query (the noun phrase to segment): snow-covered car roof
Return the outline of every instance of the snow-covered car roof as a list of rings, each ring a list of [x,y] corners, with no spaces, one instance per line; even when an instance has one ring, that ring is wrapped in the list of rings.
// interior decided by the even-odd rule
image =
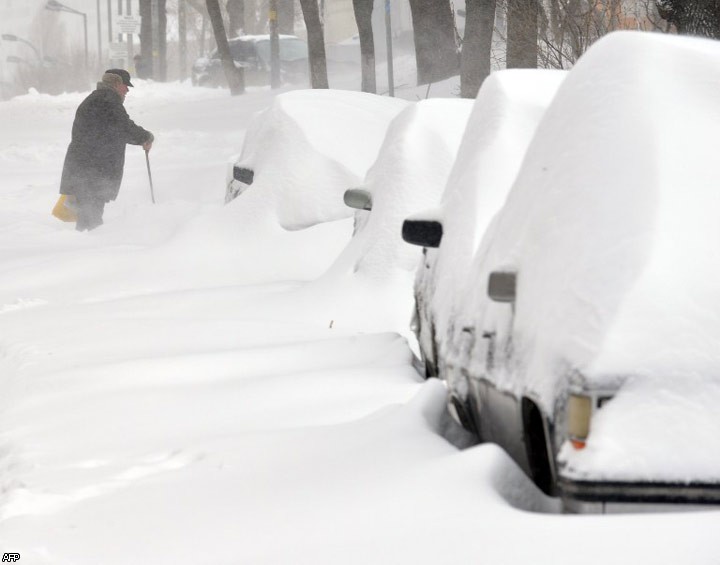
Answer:
[[[227,40],[230,42],[251,41],[255,42],[269,40],[271,36],[268,34],[257,34],[253,35],[244,35],[234,38]],[[279,39],[301,39],[294,35],[283,34],[279,34]]]
[[[567,75],[567,71],[513,69],[494,72],[484,82],[479,92],[453,167],[448,179],[439,209],[421,214],[428,219],[436,215],[443,223],[442,243],[436,255],[436,264],[431,276],[436,279],[433,299],[441,328],[437,334],[443,334],[444,323],[451,314],[452,302],[458,298],[458,288],[466,281],[474,253],[491,220],[502,206],[515,178],[536,128],[561,83]]]
[[[437,204],[458,150],[473,104],[472,100],[448,99],[428,99],[412,104],[395,117],[391,123],[376,160],[367,173],[363,187],[373,195],[372,209],[366,222],[361,225],[343,254],[338,259],[334,267],[365,273],[377,277],[396,269],[414,272],[420,257],[420,249],[406,244],[401,237],[402,221],[411,213]],[[360,215],[368,214],[361,210]]]
[[[720,375],[720,269],[713,256],[720,234],[716,138],[720,125],[720,42],[637,32],[619,32],[602,38],[586,53],[567,77],[542,121],[498,221],[483,242],[478,281],[485,281],[492,270],[509,268],[519,272],[514,322],[518,359],[528,387],[544,402],[551,402],[558,380],[577,370],[589,387],[600,387],[618,379],[630,378],[637,383],[627,389],[636,402],[621,420],[625,429],[611,439],[639,437],[640,441],[611,445],[615,457],[606,458],[603,473],[621,475],[631,456],[635,462],[667,458],[668,446],[648,441],[648,432],[663,414],[692,425],[693,443],[707,447],[682,456],[687,438],[671,442],[674,463],[664,473],[672,478],[703,475],[716,478],[720,463],[720,445],[717,440]],[[603,418],[622,413],[620,396],[607,406]],[[520,386],[510,373],[504,387]],[[581,458],[592,458],[591,441]],[[590,439],[602,442],[602,434],[596,429]],[[488,307],[485,298],[475,308]]]
[[[236,165],[254,171],[253,183],[248,191],[261,191],[272,193],[280,224],[287,229],[299,229],[319,223],[352,216],[352,210],[343,204],[343,193],[349,187],[359,185],[376,157],[390,121],[409,103],[402,100],[363,93],[335,90],[298,90],[278,95],[270,107],[256,115],[248,128],[241,155]],[[237,205],[242,206],[242,196],[236,200]]]

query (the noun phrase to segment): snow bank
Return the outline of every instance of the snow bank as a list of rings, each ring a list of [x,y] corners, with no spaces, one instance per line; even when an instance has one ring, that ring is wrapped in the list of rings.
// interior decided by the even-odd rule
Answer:
[[[326,90],[300,90],[277,96],[270,107],[256,116],[250,124],[238,165],[254,170],[254,183],[233,205],[238,206],[252,193],[266,193],[273,199],[277,220],[284,229],[299,229],[320,223],[352,216],[352,210],[345,206],[342,197],[346,188],[358,185],[376,157],[390,120],[406,106],[407,102],[396,99],[355,92]]]

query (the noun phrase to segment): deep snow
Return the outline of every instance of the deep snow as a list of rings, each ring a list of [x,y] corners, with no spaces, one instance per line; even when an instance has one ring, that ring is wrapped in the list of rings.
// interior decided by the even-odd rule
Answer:
[[[129,147],[125,179],[118,201],[108,206],[103,228],[82,235],[50,216],[74,111],[83,95],[29,95],[0,104],[0,518],[0,551],[20,552],[22,563],[54,564],[423,563],[595,563],[718,563],[720,514],[716,511],[620,516],[559,516],[551,513],[557,505],[540,495],[502,451],[488,445],[459,450],[438,435],[447,425],[443,388],[437,381],[421,382],[403,334],[408,335],[404,296],[375,303],[373,283],[337,279],[333,289],[312,284],[338,256],[352,235],[351,218],[290,233],[269,220],[250,232],[243,227],[242,195],[230,206],[223,205],[226,162],[239,152],[251,114],[269,105],[272,93],[261,89],[233,99],[223,91],[139,82],[125,103],[133,119],[157,135],[151,158],[158,204],[150,204],[143,151]]]

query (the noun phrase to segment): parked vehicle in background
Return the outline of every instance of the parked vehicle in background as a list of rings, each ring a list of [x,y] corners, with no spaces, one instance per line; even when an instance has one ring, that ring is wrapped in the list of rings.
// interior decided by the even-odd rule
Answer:
[[[376,158],[390,123],[410,102],[393,98],[349,91],[319,90],[294,90],[277,96],[271,106],[256,115],[248,127],[240,156],[228,170],[225,202],[230,202],[246,191],[261,191],[272,194],[278,220],[285,229],[301,229],[319,223],[350,217],[353,211],[344,205],[342,196],[347,187],[359,185]]]
[[[228,40],[230,52],[237,67],[244,69],[246,85],[265,85],[270,83],[270,35],[248,35]],[[306,84],[308,80],[308,50],[307,45],[303,40],[291,35],[280,35],[279,39],[281,76],[282,82],[297,84]],[[227,83],[217,48],[207,57],[198,58],[192,67],[191,76],[192,84],[198,86],[227,86]]]
[[[446,332],[436,336],[439,372],[463,421],[484,440],[499,443],[546,494],[560,496],[568,509],[606,509],[610,503],[720,503],[720,348],[720,267],[712,259],[720,233],[717,211],[720,207],[714,140],[720,124],[717,86],[720,82],[720,45],[715,41],[636,32],[616,32],[596,42],[569,73],[539,125],[506,202],[486,232],[467,272],[468,285],[454,305]]]
[[[459,99],[437,99],[423,100],[409,105],[393,119],[374,163],[370,168],[361,187],[349,189],[344,195],[345,203],[356,209],[356,229],[350,244],[338,258],[330,272],[361,272],[376,279],[391,276],[396,271],[414,274],[420,260],[420,249],[407,245],[400,236],[403,219],[411,212],[437,205],[456,156],[474,101]]]
[[[401,229],[407,242],[425,246],[423,264],[418,271],[415,287],[416,315],[414,324],[427,376],[438,376],[438,345],[453,321],[453,303],[459,296],[466,283],[473,256],[482,236],[494,215],[501,207],[516,175],[536,127],[560,84],[566,75],[566,71],[534,70],[507,70],[495,72],[486,79],[478,95],[454,165],[446,184],[440,206],[411,215]]]

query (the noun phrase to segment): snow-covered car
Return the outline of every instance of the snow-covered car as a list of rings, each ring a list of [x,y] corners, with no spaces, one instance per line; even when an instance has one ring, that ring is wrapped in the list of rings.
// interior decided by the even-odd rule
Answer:
[[[410,105],[391,122],[376,161],[369,170],[361,187],[349,189],[343,196],[347,205],[356,209],[356,228],[352,241],[335,262],[334,269],[349,272],[362,272],[375,278],[385,276],[395,269],[411,275],[416,271],[420,258],[420,249],[406,244],[401,237],[401,225],[406,216],[414,211],[437,205],[456,156],[473,104],[470,100],[437,98],[419,101]]]
[[[228,40],[230,52],[236,67],[244,69],[245,82],[249,85],[259,85],[270,84],[270,35],[248,35]],[[291,35],[279,35],[279,48],[281,79],[285,82],[300,84],[308,83],[308,48],[306,42],[299,38]],[[194,86],[223,86],[227,84],[218,50],[214,49],[208,57],[199,57],[193,65],[191,72],[191,81]]]
[[[343,204],[343,194],[347,187],[359,185],[376,158],[390,122],[410,102],[359,92],[317,89],[292,91],[276,96],[271,106],[255,115],[248,127],[240,156],[228,170],[225,202],[230,202],[243,192],[262,192],[272,198],[278,220],[285,229],[301,229],[320,223],[351,217],[353,211]]]
[[[474,291],[465,294],[456,313],[465,313],[439,347],[441,375],[483,440],[499,443],[546,493],[560,496],[570,508],[605,508],[606,503],[720,503],[720,268],[713,258],[720,236],[718,179],[715,140],[720,124],[717,90],[720,83],[720,44],[714,41],[636,32],[609,34],[591,47],[568,75],[542,119],[505,204],[482,240],[469,276]]]
[[[479,92],[451,173],[447,181],[440,205],[411,215],[402,225],[402,234],[407,242],[423,246],[424,261],[417,273],[415,288],[416,314],[413,326],[416,333],[427,376],[436,376],[438,372],[438,346],[454,319],[454,304],[465,286],[473,255],[485,230],[496,212],[500,209],[515,178],[528,145],[544,112],[565,76],[566,71],[536,70],[506,70],[493,73],[484,82]]]

